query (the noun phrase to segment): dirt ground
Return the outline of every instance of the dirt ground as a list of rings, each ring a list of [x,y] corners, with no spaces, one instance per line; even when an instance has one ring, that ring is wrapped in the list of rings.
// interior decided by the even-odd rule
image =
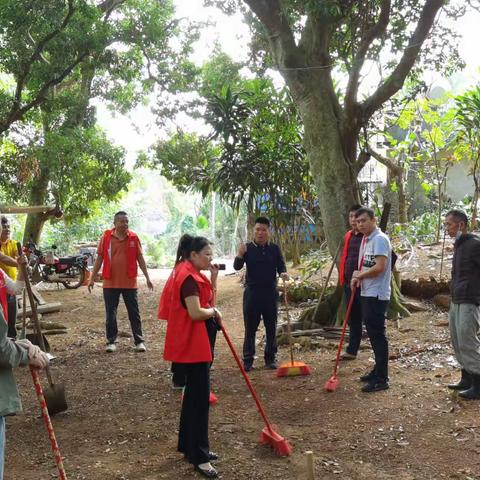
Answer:
[[[262,422],[223,338],[218,337],[212,383],[220,402],[211,409],[210,430],[211,448],[222,456],[217,466],[223,480],[307,479],[305,451],[315,452],[315,479],[480,479],[480,402],[462,402],[444,386],[458,377],[445,324],[446,314],[431,309],[402,320],[400,331],[394,322],[389,324],[391,353],[397,358],[391,361],[391,390],[372,394],[361,394],[358,377],[372,366],[368,340],[357,360],[343,364],[340,372],[341,384],[335,393],[326,393],[322,387],[332,373],[335,343],[327,340],[314,350],[298,352],[297,357],[312,366],[311,376],[277,379],[272,372],[262,369],[262,345],[251,378],[279,432],[289,440],[295,450],[290,458],[277,458],[268,447],[257,443]],[[69,479],[114,480],[200,479],[176,451],[180,404],[179,392],[172,390],[168,364],[161,359],[165,326],[156,319],[156,310],[163,280],[157,280],[153,295],[142,282],[139,295],[148,352],[134,353],[125,308],[121,305],[118,325],[125,334],[120,338],[116,354],[105,354],[103,302],[99,286],[89,295],[85,287],[73,291],[53,290],[42,293],[47,300],[63,302],[63,311],[44,318],[64,323],[69,328],[68,335],[48,337],[57,357],[53,369],[54,378],[66,383],[69,411],[54,417],[54,425]],[[25,412],[7,419],[7,443],[6,480],[45,480],[56,478],[56,471],[27,369],[17,371]],[[221,278],[219,289],[219,303],[236,346],[240,350],[243,335],[241,300],[242,292],[237,276]],[[283,347],[279,353],[280,360],[288,360],[288,350]]]

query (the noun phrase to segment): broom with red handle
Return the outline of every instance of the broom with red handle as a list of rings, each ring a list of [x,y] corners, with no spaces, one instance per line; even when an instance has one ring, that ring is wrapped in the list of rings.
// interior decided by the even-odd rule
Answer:
[[[333,374],[326,383],[324,387],[326,391],[331,392],[335,391],[339,384],[339,380],[337,374],[340,358],[342,348],[345,334],[346,328],[350,314],[352,309],[353,303],[355,296],[356,287],[351,288],[351,293],[345,317],[343,323],[339,342],[338,346],[336,359]]]
[[[271,445],[278,456],[289,456],[292,452],[292,448],[286,439],[276,432],[267,417],[264,409],[245,370],[241,361],[222,323],[221,329],[228,345],[240,370],[250,392],[256,404],[258,410],[265,423],[265,427],[262,431],[260,437],[260,442],[262,443]]]
[[[36,393],[41,407],[43,419],[46,426],[51,443],[51,445],[58,471],[60,480],[67,480],[66,474],[61,456],[56,439],[52,423],[51,422],[42,388],[40,382],[38,372],[35,368],[30,367],[30,369],[35,388]]]

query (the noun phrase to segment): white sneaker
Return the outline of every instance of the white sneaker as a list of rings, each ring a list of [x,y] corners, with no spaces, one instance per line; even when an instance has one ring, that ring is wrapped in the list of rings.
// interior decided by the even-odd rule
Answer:
[[[111,344],[107,344],[106,348],[106,352],[111,353],[115,352],[116,350],[116,345],[113,343],[109,343]]]
[[[135,350],[138,352],[146,352],[147,349],[146,348],[145,344],[142,342],[135,346]]]

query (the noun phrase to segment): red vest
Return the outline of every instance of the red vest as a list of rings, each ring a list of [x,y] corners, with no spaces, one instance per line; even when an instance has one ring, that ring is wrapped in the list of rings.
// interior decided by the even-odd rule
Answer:
[[[0,303],[2,308],[5,321],[8,323],[8,309],[7,294],[7,290],[5,278],[5,275],[3,271],[0,271]]]
[[[204,275],[196,270],[189,261],[181,261],[174,269],[162,292],[159,308],[159,318],[167,319],[167,327],[164,350],[164,360],[179,363],[212,362],[212,353],[205,321],[195,321],[191,319],[186,308],[181,304],[181,288],[184,281],[191,276],[199,286],[199,299],[201,308],[209,308],[212,295],[212,288],[209,279]]]
[[[137,263],[137,257],[139,249],[139,241],[138,237],[135,233],[128,230],[127,233],[127,245],[126,249],[127,259],[127,276],[130,278],[134,278],[138,276]],[[111,279],[111,262],[110,253],[111,237],[115,229],[104,231],[103,246],[103,262],[102,277],[106,279]]]
[[[340,261],[339,270],[339,283],[342,287],[345,283],[345,267],[349,244],[353,231],[351,230],[347,232],[346,233],[344,239],[344,244]]]

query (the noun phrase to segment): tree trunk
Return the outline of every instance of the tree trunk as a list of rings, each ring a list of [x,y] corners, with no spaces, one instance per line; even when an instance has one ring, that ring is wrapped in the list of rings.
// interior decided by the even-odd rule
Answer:
[[[298,103],[304,124],[305,134],[305,146],[318,196],[320,209],[326,238],[330,253],[333,257],[339,243],[342,241],[347,225],[346,213],[353,204],[359,202],[358,186],[356,178],[357,174],[352,166],[355,161],[357,138],[356,133],[343,134],[339,127],[339,121],[333,105],[326,104],[325,98],[311,95],[307,98],[299,99]],[[351,153],[350,159],[346,157],[346,153],[349,149]]]
[[[23,238],[24,246],[27,242],[32,241],[38,245],[43,227],[45,223],[53,214],[38,212],[40,213],[29,213],[27,216]],[[44,171],[41,171],[39,176],[34,179],[34,184],[31,189],[29,201],[31,205],[42,205],[46,203],[47,197],[47,191],[48,181],[47,176]]]
[[[408,221],[406,193],[405,192],[405,184],[404,175],[403,173],[397,177],[398,189],[397,188],[398,198],[398,206],[399,222],[403,224],[407,223]]]

